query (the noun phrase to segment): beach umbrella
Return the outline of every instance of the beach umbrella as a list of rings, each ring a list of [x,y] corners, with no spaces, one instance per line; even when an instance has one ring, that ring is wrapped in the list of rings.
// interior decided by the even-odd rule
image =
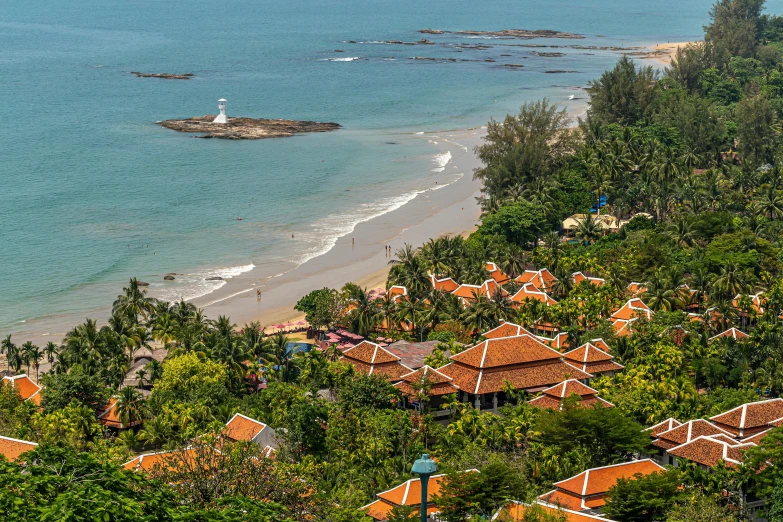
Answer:
[[[303,326],[307,324],[306,321],[302,320],[298,321],[296,323],[297,326]]]
[[[278,324],[274,326],[276,327],[274,328],[281,329],[285,327],[285,325],[283,324]]]

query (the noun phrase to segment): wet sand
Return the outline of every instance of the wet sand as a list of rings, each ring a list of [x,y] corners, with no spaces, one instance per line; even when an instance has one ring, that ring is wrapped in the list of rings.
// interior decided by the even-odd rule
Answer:
[[[667,66],[670,65],[673,58],[678,48],[683,48],[694,42],[683,41],[685,42],[671,42],[663,44],[654,45],[654,50],[659,53],[657,56],[651,57],[654,60]]]
[[[481,183],[472,179],[473,169],[480,165],[473,152],[474,146],[481,143],[483,128],[457,131],[440,131],[423,133],[422,139],[430,140],[442,152],[450,151],[452,159],[446,167],[446,172],[462,173],[462,177],[450,185],[425,192],[400,208],[357,225],[353,232],[340,238],[330,251],[270,280],[260,281],[251,271],[231,279],[218,291],[193,301],[195,305],[204,308],[208,316],[228,315],[239,325],[255,320],[267,325],[302,319],[302,314],[292,309],[296,302],[310,291],[324,287],[339,288],[349,281],[370,289],[384,286],[389,267],[394,252],[406,243],[419,246],[429,239],[445,235],[462,234],[474,230],[481,214],[475,198],[479,195]],[[391,245],[392,257],[385,254],[385,245]],[[261,299],[257,297],[256,288],[261,289]]]

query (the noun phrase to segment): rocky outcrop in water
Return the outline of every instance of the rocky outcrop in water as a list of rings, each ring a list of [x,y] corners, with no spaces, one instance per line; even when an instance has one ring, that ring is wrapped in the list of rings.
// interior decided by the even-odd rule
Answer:
[[[138,77],[149,78],[173,79],[180,80],[188,80],[195,75],[192,73],[179,74],[159,73],[144,73],[135,71],[131,71],[131,73]]]
[[[486,36],[509,39],[555,38],[572,39],[585,39],[583,35],[552,30],[545,29],[537,30],[513,29],[508,29],[497,31],[475,31],[469,30],[452,32],[455,34],[474,36]],[[437,35],[451,33],[451,31],[447,31],[432,29],[423,29],[418,31],[419,33]]]
[[[243,117],[230,117],[227,124],[212,123],[216,115],[206,115],[187,119],[161,121],[156,123],[166,128],[181,132],[202,134],[198,138],[213,138],[239,140],[256,140],[261,139],[290,137],[300,133],[321,132],[326,132],[340,129],[341,125],[331,122],[300,121],[277,119],[258,119]]]

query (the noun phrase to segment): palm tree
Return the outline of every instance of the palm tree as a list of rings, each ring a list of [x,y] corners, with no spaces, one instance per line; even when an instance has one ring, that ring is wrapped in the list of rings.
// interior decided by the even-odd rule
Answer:
[[[163,374],[163,368],[161,363],[153,358],[145,367],[149,373],[149,383],[153,384],[161,378]]]
[[[598,218],[589,214],[579,221],[575,232],[577,237],[586,243],[591,244],[602,235],[602,228]]]
[[[8,366],[13,370],[15,374],[19,374],[22,366],[24,365],[24,358],[22,353],[20,349],[13,345],[6,348],[7,352],[6,354],[7,362]]]
[[[721,297],[729,299],[738,294],[747,293],[751,290],[747,275],[744,271],[740,270],[735,263],[729,261],[721,268],[721,272],[714,282],[714,287]]]
[[[409,298],[410,299],[401,300],[398,304],[397,322],[404,323],[409,322],[412,326],[412,331],[415,332],[417,325],[420,322],[422,313],[425,309],[423,302],[417,299]],[[423,340],[423,329],[420,325],[420,340]]]
[[[168,422],[160,415],[146,421],[143,428],[138,433],[138,439],[147,443],[154,449],[159,449],[170,437],[172,430]]]
[[[47,360],[50,364],[53,363],[55,356],[58,352],[59,348],[56,344],[49,340],[43,350],[45,356]]]
[[[407,244],[396,252],[397,258],[388,262],[392,265],[389,275],[388,283],[404,286],[414,295],[420,295],[426,292],[431,285],[426,266],[422,259],[417,255],[417,251]]]
[[[680,247],[688,247],[693,246],[694,238],[695,235],[693,229],[691,221],[685,217],[681,217],[673,223],[669,225],[669,235]]]
[[[288,371],[292,357],[292,353],[288,346],[290,342],[289,338],[281,332],[279,332],[268,338],[265,343],[265,351],[262,360],[272,372],[277,371],[283,381],[288,378]]]
[[[754,200],[753,207],[758,214],[766,216],[770,219],[780,219],[783,215],[783,196],[780,195],[780,192],[773,187],[768,185],[763,188],[759,196]]]
[[[681,308],[684,306],[680,293],[669,278],[665,277],[659,268],[648,281],[644,283],[645,289],[643,296],[645,302],[653,311],[670,311]]]
[[[349,317],[357,333],[365,337],[378,326],[379,318],[379,311],[377,301],[371,301],[367,290],[354,285],[349,292],[348,302],[353,305],[353,309],[349,313]]]
[[[16,349],[16,345],[11,341],[11,335],[7,335],[5,339],[0,343],[0,354],[7,354],[12,351]]]
[[[147,370],[144,368],[140,368],[136,373],[135,375],[138,381],[138,386],[139,388],[143,388],[148,374]]]
[[[143,402],[141,394],[134,388],[126,386],[121,391],[117,399],[115,407],[119,419],[122,425],[129,426],[141,420],[142,418],[142,412]]]
[[[147,290],[141,288],[136,278],[131,278],[128,286],[123,289],[123,294],[119,295],[113,305],[113,313],[119,313],[129,318],[136,324],[140,315],[146,319],[155,309],[155,299],[146,296]]]
[[[44,354],[38,346],[33,344],[29,341],[22,345],[24,352],[24,359],[26,360],[28,367],[29,372],[30,363],[35,368],[36,372],[36,376],[35,380],[38,381],[39,373],[40,362],[44,355]]]

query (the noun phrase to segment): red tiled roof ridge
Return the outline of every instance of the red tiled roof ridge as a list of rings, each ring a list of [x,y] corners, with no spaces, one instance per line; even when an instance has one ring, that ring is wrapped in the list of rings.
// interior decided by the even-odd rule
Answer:
[[[34,446],[38,446],[39,444],[35,442],[19,439],[14,438],[6,436],[0,435],[0,439],[2,439],[14,442],[32,445]]]
[[[756,446],[754,442],[744,443],[735,441],[733,444],[714,436],[702,435],[675,447],[668,449],[667,452],[679,457],[693,460],[693,459],[683,455],[677,455],[675,451],[680,452],[688,446],[694,446],[704,442],[715,444],[722,446],[722,455],[721,460],[737,464],[741,462],[728,456],[728,449],[734,449],[747,448]]]
[[[731,327],[726,330],[709,338],[708,340],[712,340],[717,338],[726,337],[730,337],[736,340],[739,338],[749,338],[750,335],[740,330],[735,327]]]
[[[416,374],[421,372],[425,377],[429,372],[433,373],[449,382],[452,381],[452,378],[440,372],[436,369],[426,364],[419,368],[401,376],[400,378],[407,380],[406,377],[412,376]]]
[[[354,350],[366,344],[372,346],[374,349],[373,353],[370,359],[366,361],[359,358],[354,359],[371,364],[379,364],[376,361],[378,354],[379,350],[384,353],[391,357],[393,360],[400,361],[401,358],[377,344],[370,341],[364,340],[358,344],[350,348],[346,349],[343,353],[344,356],[351,358],[350,353]]]
[[[584,363],[611,360],[615,357],[589,342],[587,342],[578,347],[563,354],[565,358],[578,361]],[[569,355],[584,350],[584,356],[580,359],[570,358]],[[597,358],[590,359],[590,351],[598,351]]]
[[[542,391],[544,394],[561,398],[564,398],[574,393],[581,396],[592,395],[597,395],[598,391],[586,385],[575,379],[568,379]],[[581,391],[587,391],[587,393],[581,393],[574,391],[567,394],[568,390],[575,387],[576,389],[585,388]]]
[[[501,508],[501,510],[508,507],[510,503],[519,506],[531,507],[536,504],[548,509],[554,510],[586,519],[594,520],[602,522],[614,522],[609,519],[596,515],[581,511],[578,511],[544,501],[539,498],[532,503],[526,503],[515,500],[508,500]],[[540,496],[543,497],[555,492],[557,490],[553,490]],[[571,520],[568,516],[566,520]],[[494,516],[491,520],[495,520]]]
[[[677,423],[674,427],[678,427],[684,424],[673,417],[670,417],[656,424],[645,429],[644,431],[655,431],[655,429],[667,423],[668,423],[670,427],[666,431],[672,430],[671,424],[672,422]]]

